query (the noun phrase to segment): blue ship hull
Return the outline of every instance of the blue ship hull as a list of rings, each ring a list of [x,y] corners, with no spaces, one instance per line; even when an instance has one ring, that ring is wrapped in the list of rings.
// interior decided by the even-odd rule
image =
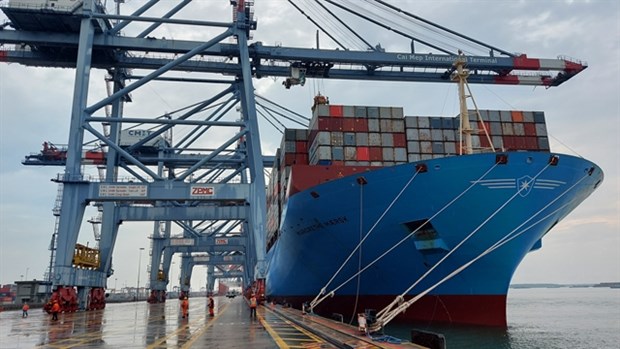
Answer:
[[[429,293],[399,317],[403,319],[499,326],[506,326],[505,301],[511,278],[518,265],[528,252],[541,246],[541,239],[547,232],[591,194],[604,178],[601,169],[591,162],[581,158],[540,152],[505,152],[507,163],[498,165],[498,155],[493,153],[448,157],[382,168],[333,180],[291,195],[283,206],[279,237],[267,253],[268,269],[266,284],[266,296],[298,306],[312,300],[324,287],[327,293],[335,290],[334,294],[315,309],[327,315],[337,312],[347,317],[368,308],[381,309],[416,282],[416,286],[407,293],[406,299],[431,289]],[[478,259],[451,278],[441,280],[474,259]],[[303,176],[303,172],[292,166],[291,177]],[[481,257],[488,248],[503,241],[501,245]],[[366,235],[360,249],[352,253]],[[365,268],[358,278],[354,275]]]

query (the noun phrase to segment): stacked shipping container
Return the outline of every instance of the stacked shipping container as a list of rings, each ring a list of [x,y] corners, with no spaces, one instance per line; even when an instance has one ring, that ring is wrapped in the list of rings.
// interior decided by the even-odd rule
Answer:
[[[309,164],[314,165],[320,164],[327,165],[370,166],[388,166],[406,163],[407,157],[405,127],[402,108],[387,107],[363,106],[317,105],[314,109],[310,127],[309,144]]]
[[[459,153],[461,141],[459,135],[460,117],[404,116],[402,107],[350,106],[318,104],[313,107],[313,116],[308,130],[298,129],[286,129],[280,148],[277,152],[267,192],[267,243],[268,249],[277,238],[281,212],[288,195],[301,189],[343,176],[370,170],[374,167],[382,167],[455,155]],[[482,110],[479,119],[475,111],[469,111],[470,124],[472,128],[472,146],[475,152],[492,152],[489,137],[496,151],[528,150],[533,151],[549,151],[549,145],[543,112],[522,111]],[[296,167],[295,178],[291,178],[293,165],[306,165]]]

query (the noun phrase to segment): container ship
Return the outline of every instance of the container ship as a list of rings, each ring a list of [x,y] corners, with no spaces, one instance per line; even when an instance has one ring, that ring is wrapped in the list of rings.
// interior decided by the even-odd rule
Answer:
[[[327,316],[337,313],[348,319],[365,310],[380,310],[399,298],[401,304],[416,297],[416,301],[395,318],[401,320],[505,327],[507,291],[514,271],[528,252],[541,248],[544,235],[593,192],[603,180],[601,168],[586,159],[550,152],[544,112],[537,111],[493,110],[469,110],[456,117],[405,116],[401,107],[333,105],[323,95],[315,98],[309,129],[286,129],[272,171],[267,193],[267,259],[266,296],[274,301],[285,302],[298,308],[322,295],[324,300],[312,307],[316,313]]]

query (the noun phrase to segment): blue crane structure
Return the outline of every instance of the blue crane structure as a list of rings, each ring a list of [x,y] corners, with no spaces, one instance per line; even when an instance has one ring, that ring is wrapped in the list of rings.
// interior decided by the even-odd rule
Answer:
[[[559,85],[587,67],[584,63],[565,59],[541,59],[512,54],[488,45],[489,56],[464,56],[458,52],[422,53],[410,52],[388,52],[376,46],[365,50],[301,48],[263,45],[260,41],[251,42],[251,35],[258,25],[253,16],[254,1],[232,0],[233,22],[222,22],[172,18],[192,0],[177,1],[163,16],[151,17],[144,15],[158,0],[148,0],[131,15],[109,14],[99,0],[57,1],[53,7],[45,0],[11,0],[2,9],[9,20],[0,29],[0,62],[47,67],[75,68],[69,139],[66,148],[44,148],[45,152],[26,157],[24,165],[63,165],[65,170],[54,179],[61,187],[61,202],[54,242],[55,256],[50,264],[49,276],[56,290],[76,289],[78,309],[90,308],[94,289],[106,289],[107,279],[113,274],[112,257],[121,222],[133,221],[153,222],[149,284],[152,302],[164,302],[172,255],[182,253],[181,290],[187,293],[193,265],[209,265],[208,288],[212,291],[215,276],[243,277],[246,285],[265,278],[265,225],[266,207],[264,167],[273,164],[274,156],[263,156],[257,120],[257,103],[252,78],[283,77],[286,89],[312,78],[359,80],[452,83],[456,60],[465,59],[469,83],[492,84],[518,84],[550,87]],[[138,103],[130,94],[154,81],[219,86],[220,91],[188,107],[156,116],[128,116],[123,113],[124,103]],[[76,244],[87,205],[96,205],[101,215],[97,264],[87,264],[75,259]],[[148,36],[162,24],[187,26],[196,31],[208,29],[219,32],[206,41],[176,40]],[[105,98],[94,96],[88,88],[92,69],[104,69],[108,72],[109,92]],[[134,23],[147,23],[148,27],[135,36],[126,36],[121,31]],[[82,164],[96,165],[103,171],[99,180],[84,174]],[[223,74],[221,79],[175,76],[175,72]],[[215,134],[227,136],[214,148],[205,147],[204,142]],[[173,226],[182,228],[182,236],[172,236]],[[121,171],[133,177],[131,182],[122,180]],[[86,145],[99,144],[99,155]],[[133,70],[149,71],[145,76],[134,75]],[[181,127],[192,130],[184,134],[175,131]],[[380,0],[382,5],[399,10]]]

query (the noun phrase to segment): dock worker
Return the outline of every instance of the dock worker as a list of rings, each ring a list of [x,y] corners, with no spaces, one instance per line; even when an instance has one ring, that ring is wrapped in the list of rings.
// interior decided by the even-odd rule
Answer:
[[[214,316],[214,300],[212,296],[213,295],[210,295],[208,301],[209,314],[210,316]]]
[[[24,302],[24,304],[22,308],[22,316],[23,318],[27,318],[28,316],[29,304],[28,306],[27,302]]]
[[[186,298],[185,296],[181,303],[182,317],[183,318],[189,317],[188,316],[188,312],[189,304],[187,296]]]
[[[358,331],[362,333],[366,333],[367,329],[367,324],[366,315],[363,313],[358,313]]]
[[[250,311],[250,318],[256,318],[256,313],[257,301],[256,297],[254,293],[252,293],[249,301]]]
[[[53,321],[57,321],[58,319],[58,314],[60,311],[60,306],[57,300],[54,300],[53,303],[51,310],[52,315],[52,319]]]

